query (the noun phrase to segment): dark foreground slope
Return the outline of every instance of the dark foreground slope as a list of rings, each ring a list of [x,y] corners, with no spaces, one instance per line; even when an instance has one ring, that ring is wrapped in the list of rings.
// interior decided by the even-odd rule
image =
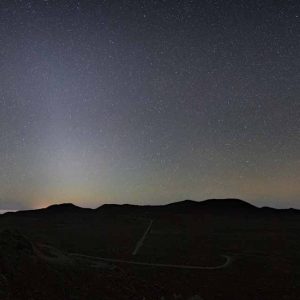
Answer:
[[[299,211],[290,209],[280,210],[269,208],[259,208],[239,199],[214,199],[200,202],[188,200],[161,206],[109,205],[104,205],[97,209],[85,209],[69,204],[52,206],[45,209],[14,213],[10,213],[0,216],[0,231],[7,229],[0,239],[0,299],[137,299],[189,300],[196,295],[205,300],[226,300],[283,299],[300,300],[300,216]],[[188,266],[216,266],[224,264],[224,255],[231,258],[231,263],[220,269],[192,269],[157,267],[161,264]],[[81,256],[74,256],[74,253],[97,257],[84,260]],[[107,265],[103,258],[120,260]],[[135,250],[145,233],[147,233],[136,253]],[[136,265],[129,262],[145,262],[149,265]],[[10,294],[10,298],[3,298]]]
[[[107,263],[101,262],[97,262],[86,259],[75,258],[49,245],[33,243],[28,238],[16,231],[5,230],[0,233],[0,299],[25,300],[72,299],[140,299],[140,295],[147,295],[147,299],[157,299],[160,289],[150,284],[129,276],[121,269]]]

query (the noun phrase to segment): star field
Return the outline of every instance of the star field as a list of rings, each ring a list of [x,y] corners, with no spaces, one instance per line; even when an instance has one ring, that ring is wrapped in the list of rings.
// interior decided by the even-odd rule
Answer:
[[[300,185],[300,10],[299,1],[185,1],[136,1],[32,1],[4,1],[0,5],[0,209],[36,208],[59,202],[71,202],[84,206],[95,207],[105,203],[161,204],[186,199],[197,199],[235,197],[250,201],[254,204],[281,207],[299,207]]]

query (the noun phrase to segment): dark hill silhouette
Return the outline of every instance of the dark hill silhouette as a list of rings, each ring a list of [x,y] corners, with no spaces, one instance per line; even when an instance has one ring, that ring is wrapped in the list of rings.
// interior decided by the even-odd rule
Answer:
[[[64,203],[62,204],[56,204],[48,206],[45,210],[53,212],[76,212],[81,211],[86,209],[75,205],[71,203]]]
[[[86,213],[92,211],[94,211],[90,208],[83,208],[75,205],[71,203],[64,203],[60,204],[57,204],[51,205],[45,208],[30,210],[19,211],[13,212],[7,212],[3,215],[19,215],[25,216],[46,215],[59,214]]]

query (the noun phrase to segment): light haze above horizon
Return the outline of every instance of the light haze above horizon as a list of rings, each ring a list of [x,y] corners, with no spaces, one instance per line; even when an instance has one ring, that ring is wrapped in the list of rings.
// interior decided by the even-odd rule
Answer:
[[[163,204],[189,199],[202,200],[213,198],[239,198],[257,206],[268,206],[281,208],[300,207],[300,1],[209,1],[186,0],[112,1],[45,1],[31,0],[15,1],[3,0],[0,4],[0,170],[0,210],[14,210],[47,207],[52,204],[70,202],[83,207],[97,207],[104,203]]]

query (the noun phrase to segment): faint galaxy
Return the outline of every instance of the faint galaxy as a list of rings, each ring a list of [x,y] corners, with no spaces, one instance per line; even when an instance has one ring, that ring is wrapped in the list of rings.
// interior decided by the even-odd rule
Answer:
[[[179,200],[235,197],[250,201],[254,204],[281,207],[300,207],[300,1],[241,1],[185,0],[81,1],[1,0],[0,8],[0,209],[16,209],[45,206],[52,203],[71,202],[84,206],[96,207],[104,203],[162,204]]]

